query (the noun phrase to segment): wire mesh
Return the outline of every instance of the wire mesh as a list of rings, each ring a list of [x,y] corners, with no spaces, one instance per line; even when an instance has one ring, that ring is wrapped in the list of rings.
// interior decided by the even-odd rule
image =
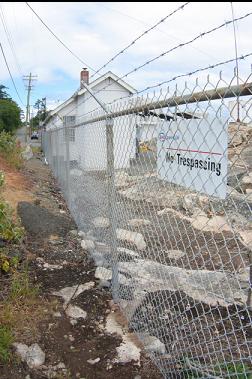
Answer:
[[[96,276],[104,286],[111,285],[114,297],[127,317],[130,329],[136,333],[150,356],[166,378],[251,378],[252,372],[251,357],[251,331],[252,301],[251,297],[252,229],[251,217],[252,195],[252,140],[251,85],[249,77],[246,81],[239,78],[240,86],[236,86],[237,76],[226,82],[221,75],[217,81],[213,81],[208,77],[205,83],[185,84],[183,88],[160,94],[152,94],[112,104],[109,109],[113,124],[109,124],[103,112],[95,112],[83,124],[73,125],[48,123],[43,139],[45,156],[61,186],[73,216],[81,232],[83,248],[89,251],[97,266]],[[238,106],[241,119],[236,119]]]

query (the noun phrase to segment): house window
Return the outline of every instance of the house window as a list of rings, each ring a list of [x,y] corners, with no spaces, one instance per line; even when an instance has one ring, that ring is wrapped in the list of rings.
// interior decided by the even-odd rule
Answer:
[[[69,138],[69,142],[75,142],[75,128],[68,128],[70,127],[63,129],[64,140],[66,143],[67,139],[67,134]]]
[[[74,116],[63,116],[63,126],[73,126],[75,125],[75,121],[76,117]]]

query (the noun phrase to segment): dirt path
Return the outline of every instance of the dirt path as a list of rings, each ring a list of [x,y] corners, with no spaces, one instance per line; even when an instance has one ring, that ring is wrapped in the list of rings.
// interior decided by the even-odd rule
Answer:
[[[130,334],[126,330],[126,323],[117,308],[112,302],[110,291],[99,287],[98,282],[94,277],[95,268],[94,264],[80,244],[81,240],[77,233],[77,229],[70,215],[63,198],[47,166],[43,165],[41,158],[36,157],[26,163],[25,171],[18,175],[18,180],[24,184],[19,188],[17,181],[15,192],[17,201],[13,202],[26,230],[25,252],[29,255],[32,280],[40,286],[43,298],[51,305],[45,311],[45,317],[40,321],[37,336],[33,343],[38,343],[45,354],[45,362],[37,368],[29,368],[27,364],[20,361],[4,368],[0,367],[0,379],[35,379],[39,378],[98,379],[112,378],[143,379],[147,378],[158,379],[162,377],[156,368],[142,352],[139,342]],[[115,361],[126,360],[127,354],[131,355],[136,348],[135,360],[124,363]],[[15,174],[8,173],[9,177],[14,180]],[[127,340],[132,342],[127,346],[125,341],[125,335]],[[119,334],[110,333],[118,328]],[[58,292],[67,287],[71,288],[62,292]],[[124,350],[122,357],[117,353]],[[109,330],[105,329],[106,324],[110,326]],[[26,340],[17,341],[29,344]]]

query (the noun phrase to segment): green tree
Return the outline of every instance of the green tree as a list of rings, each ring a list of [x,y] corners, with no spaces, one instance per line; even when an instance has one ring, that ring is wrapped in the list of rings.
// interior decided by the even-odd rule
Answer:
[[[10,99],[10,98],[5,89],[7,89],[7,87],[3,85],[0,85],[0,99]]]
[[[46,98],[42,98],[41,100],[39,99],[38,98],[36,102],[33,107],[37,109],[37,113],[35,117],[34,117],[30,120],[30,124],[33,130],[38,128],[39,126],[40,121],[44,121],[48,114],[48,112],[46,109]]]
[[[21,125],[20,114],[21,114],[21,110],[17,104],[13,100],[9,99],[0,99],[0,132],[4,130],[4,131],[12,133]]]

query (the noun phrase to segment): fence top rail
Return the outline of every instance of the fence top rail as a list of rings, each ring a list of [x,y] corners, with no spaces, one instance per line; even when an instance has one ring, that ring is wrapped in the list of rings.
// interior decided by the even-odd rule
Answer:
[[[135,104],[132,104],[126,108],[115,112],[111,112],[109,115],[105,114],[95,117],[74,125],[70,128],[76,128],[84,125],[101,121],[105,120],[109,117],[115,118],[141,112],[145,110],[151,110],[169,107],[173,107],[186,104],[203,102],[213,100],[219,100],[227,98],[246,96],[252,95],[252,82],[248,83],[226,87],[216,88],[211,90],[203,91],[181,96],[173,96],[163,100],[152,101],[140,104],[139,103],[139,99],[136,99]],[[65,127],[56,128],[48,130],[49,131],[59,130],[65,128]]]

